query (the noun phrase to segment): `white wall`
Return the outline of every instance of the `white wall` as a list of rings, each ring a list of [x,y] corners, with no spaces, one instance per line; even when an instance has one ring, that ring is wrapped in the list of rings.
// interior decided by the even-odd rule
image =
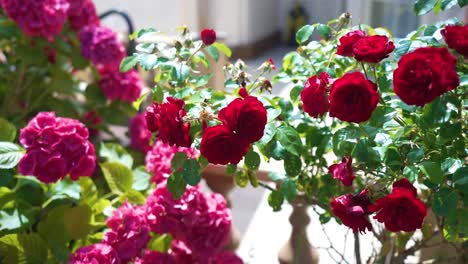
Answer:
[[[147,27],[153,27],[164,32],[171,33],[177,27],[183,24],[187,24],[192,31],[200,31],[198,16],[199,12],[198,7],[199,3],[207,3],[208,9],[203,11],[207,17],[204,19],[208,26],[227,34],[227,44],[234,46],[251,43],[266,37],[277,30],[277,2],[274,0],[94,0],[99,13],[101,13],[111,8],[121,9],[129,13],[137,29]],[[119,19],[111,18],[113,19],[106,19],[104,23],[120,31],[126,30],[125,24]]]
[[[185,24],[197,31],[198,29],[197,10],[196,5],[198,0],[114,0],[96,0],[94,1],[99,14],[112,8],[123,10],[129,13],[137,29],[152,27],[165,32],[172,32],[176,27]],[[104,19],[104,23],[112,27],[121,32],[127,28],[120,18]]]

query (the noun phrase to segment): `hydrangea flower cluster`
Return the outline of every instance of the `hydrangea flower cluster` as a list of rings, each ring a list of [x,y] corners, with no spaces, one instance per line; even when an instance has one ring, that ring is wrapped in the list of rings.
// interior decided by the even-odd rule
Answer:
[[[113,216],[108,219],[106,223],[111,230],[104,235],[103,242],[113,247],[117,252],[121,261],[126,262],[140,255],[141,250],[145,248],[150,238],[148,225],[147,225],[145,209],[142,207],[134,207],[126,201],[121,207],[114,211]]]
[[[224,198],[219,194],[210,194],[201,192],[200,187],[188,187],[186,191],[179,200],[174,200],[171,194],[167,189],[165,185],[161,184],[147,200],[146,204],[148,221],[151,231],[158,233],[168,233],[172,235],[174,239],[179,240],[184,242],[186,246],[201,257],[207,257],[212,256],[221,251],[223,247],[227,245],[232,221],[230,211]]]
[[[143,88],[144,84],[139,75],[137,71],[133,69],[127,72],[121,72],[112,67],[99,67],[99,73],[101,77],[99,81],[99,86],[103,92],[106,97],[111,100],[118,100],[125,101],[131,103],[138,99]]]
[[[55,35],[61,31],[67,18],[67,12],[70,6],[69,1],[65,0],[24,0],[20,1],[16,0],[1,0],[1,5],[4,9],[9,17],[16,22],[26,35],[31,36],[40,36],[52,40]]]
[[[120,72],[119,67],[121,62],[126,55],[126,51],[124,45],[119,41],[117,33],[107,27],[99,25],[91,17],[90,20],[82,21],[77,21],[77,28],[82,27],[79,33],[79,37],[81,44],[81,52],[82,56],[90,60],[92,64],[97,67],[100,76],[99,85],[105,96],[110,100],[119,100],[131,103],[139,97],[144,86],[144,84],[136,70],[131,70],[127,72]],[[86,0],[81,12],[92,12],[92,6],[86,7]]]
[[[124,45],[119,41],[117,33],[108,27],[102,26],[90,25],[83,28],[79,33],[79,37],[81,45],[81,52],[82,56],[90,60],[95,66],[104,66],[117,68],[126,54]]]
[[[165,182],[172,172],[171,169],[171,162],[176,153],[181,152],[185,153],[189,158],[195,158],[199,155],[198,151],[194,148],[180,147],[172,146],[159,140],[156,140],[150,151],[147,152],[146,157],[145,163],[147,171],[153,175],[151,181],[155,183],[160,183]]]
[[[76,264],[102,263],[115,264],[120,264],[121,262],[118,256],[116,251],[110,246],[102,243],[97,243],[99,244],[94,244],[84,247],[78,249],[70,258],[69,263]]]
[[[89,134],[87,128],[80,122],[76,120],[68,118],[56,117],[54,112],[39,112],[28,124],[25,128],[21,129],[20,136],[20,142],[26,149],[26,153],[19,162],[18,170],[23,175],[31,175],[35,176],[41,181],[45,183],[55,182],[69,174],[72,180],[76,180],[81,176],[90,176],[94,171],[96,163],[95,149],[92,143],[88,141]]]
[[[76,31],[80,31],[84,27],[90,25],[99,25],[100,23],[99,17],[98,17],[94,3],[90,0],[74,0],[70,2],[70,7],[68,10],[68,19],[70,23],[71,28]]]
[[[101,243],[92,245],[78,249],[70,258],[70,264],[89,263],[125,263],[129,262],[143,264],[164,263],[193,264],[191,263],[236,264],[242,263],[242,260],[233,253],[225,251],[223,247],[227,246],[231,224],[231,215],[224,198],[218,194],[203,193],[199,187],[189,187],[183,196],[175,201],[163,183],[148,198],[144,206],[134,206],[126,202],[120,206],[106,222],[110,230],[106,232]],[[161,234],[171,234],[173,238],[170,251],[165,253],[153,251],[146,248],[150,238],[150,232]]]

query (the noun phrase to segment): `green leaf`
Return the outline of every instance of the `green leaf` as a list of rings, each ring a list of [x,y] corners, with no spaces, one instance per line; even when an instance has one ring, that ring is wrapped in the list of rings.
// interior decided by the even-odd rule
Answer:
[[[67,209],[64,213],[64,223],[65,229],[72,239],[81,239],[87,236],[91,229],[90,222],[92,213],[91,208],[87,205],[79,205],[79,206]]]
[[[437,4],[438,0],[416,0],[414,7],[414,11],[417,16],[422,15],[427,13],[432,10],[435,6]]]
[[[237,170],[237,165],[229,164],[226,167],[226,173],[229,174],[234,174]]]
[[[297,155],[301,155],[300,154],[302,150],[302,142],[298,133],[295,129],[289,126],[280,126],[277,130],[276,137],[283,147],[287,150],[293,154]]]
[[[455,173],[461,166],[462,168],[462,162],[458,159],[448,158],[443,161],[441,168],[444,175],[449,175]]]
[[[132,103],[133,108],[138,111],[140,110],[140,107],[142,103],[148,96],[151,91],[147,91],[149,92],[146,92],[142,95],[136,100]]]
[[[333,36],[331,28],[328,26],[323,24],[319,24],[317,28],[317,31],[321,38],[327,41]]]
[[[458,0],[457,2],[457,0],[442,0],[442,7],[441,5],[442,10],[447,10],[451,8],[456,5],[457,5]]]
[[[305,25],[297,31],[296,36],[296,42],[300,45],[304,44],[305,43],[309,40],[312,35],[315,28],[313,25]]]
[[[123,196],[124,199],[123,200],[127,199],[131,204],[136,204],[141,205],[145,203],[145,196],[139,192],[135,190],[128,190]]]
[[[100,165],[104,176],[107,182],[109,187],[113,193],[118,194],[122,194],[131,189],[133,182],[133,172],[129,168],[122,164],[118,162],[105,162]]]
[[[231,57],[232,53],[231,49],[225,44],[223,43],[216,42],[212,44],[218,51],[223,53],[224,54],[228,57]]]
[[[453,180],[456,186],[462,187],[462,190],[465,190],[463,191],[468,192],[468,167],[461,167],[455,172],[453,176]]]
[[[131,56],[124,58],[121,63],[119,70],[122,72],[127,72],[134,68],[138,62],[139,60],[140,59],[136,56]]]
[[[275,108],[268,108],[267,111],[267,123],[269,123],[277,119],[277,118],[281,113],[282,112],[281,109]]]
[[[43,238],[47,240],[47,243],[52,252],[53,256],[58,260],[62,261],[62,263],[66,263],[69,259],[70,251],[68,248],[68,242],[72,239],[68,233],[65,228],[64,217],[65,211],[70,209],[64,205],[61,205],[51,209],[48,213],[46,217],[38,224],[38,232]]]
[[[268,144],[274,137],[276,133],[276,128],[277,128],[275,124],[271,123],[268,123],[265,128],[263,137],[260,139],[259,144],[264,145]]]
[[[268,197],[268,203],[275,213],[281,210],[284,199],[283,193],[281,191],[275,190],[270,193]]]
[[[201,178],[201,173],[200,173],[198,161],[195,159],[188,159],[184,161],[182,168],[182,174],[184,179],[186,183],[192,186],[195,186],[200,182]]]
[[[397,43],[394,53],[395,57],[398,59],[405,54],[408,53],[409,50],[411,46],[412,41],[411,40],[403,39]]]
[[[144,53],[153,53],[155,46],[155,44],[153,43],[140,43],[135,47],[136,51]]]
[[[67,177],[54,185],[52,191],[52,196],[64,196],[69,197],[76,201],[80,201],[80,186],[77,181],[72,181],[71,179]]]
[[[153,89],[153,101],[157,102],[158,103],[162,103],[164,99],[164,93],[163,88],[157,85],[155,85]]]
[[[413,163],[417,163],[418,162],[422,159],[423,159],[424,155],[424,151],[422,149],[418,148],[414,148],[407,154],[407,158],[409,162]]]
[[[157,235],[150,240],[147,247],[148,249],[156,251],[163,253],[167,252],[171,247],[171,244],[173,239],[171,235],[169,234],[164,234],[162,235]]]
[[[458,4],[460,7],[464,7],[464,6],[468,5],[468,0],[458,0]]]
[[[436,162],[430,161],[425,161],[419,164],[419,166],[421,170],[432,182],[437,183],[442,183],[443,179],[443,172],[442,172],[440,164]]]
[[[0,251],[2,258],[2,263],[32,264],[46,263],[48,251],[45,242],[38,234],[32,233],[30,234],[12,234],[6,235],[0,238]]]
[[[23,155],[23,152],[18,145],[8,142],[0,142],[0,169],[10,169],[14,167],[18,164],[20,160]]]
[[[217,62],[218,61],[220,56],[218,50],[213,46],[208,46],[206,49],[208,53],[213,59],[213,60]]]
[[[443,216],[447,216],[456,208],[458,203],[459,197],[457,193],[447,188],[442,188],[435,193],[432,208],[437,215]]]
[[[83,204],[87,204],[91,206],[94,205],[98,198],[98,192],[96,186],[91,178],[87,177],[80,177],[78,181],[79,182],[80,190],[80,203]]]
[[[118,162],[128,167],[128,168],[132,168],[133,164],[133,159],[132,157],[121,145],[113,143],[101,143],[99,152],[99,156],[105,159],[110,162]]]
[[[282,172],[270,172],[269,171],[268,176],[272,181],[283,181],[287,179],[287,176]]]
[[[260,155],[254,151],[252,150],[251,150],[245,155],[244,162],[247,167],[248,168],[252,170],[257,170],[259,167],[261,162]]]
[[[153,34],[156,34],[161,32],[153,28],[145,28],[137,31],[134,31],[129,37],[130,40],[134,40],[135,38],[139,38]]]
[[[21,230],[26,228],[32,224],[31,221],[33,219],[29,219],[28,215],[26,215],[26,212],[21,211],[17,208],[13,208],[9,209],[5,209],[0,211],[0,233],[11,233],[11,231],[16,231]],[[12,200],[15,198],[13,194]]]
[[[183,152],[177,152],[172,159],[171,164],[171,169],[172,171],[176,171],[182,168],[184,164],[184,163],[188,158],[188,156]]]
[[[16,136],[16,127],[12,124],[10,123],[6,120],[0,117],[0,141],[6,141],[10,142],[14,140]]]
[[[300,86],[294,86],[291,90],[289,96],[290,94],[290,98],[292,102],[294,102],[299,98],[299,94],[300,95],[303,88]]]
[[[284,168],[286,172],[289,177],[294,177],[298,176],[301,172],[302,164],[300,157],[293,155],[292,155],[288,153],[286,158],[284,161]]]
[[[98,86],[99,85],[91,84],[86,87],[85,94],[86,98],[90,101],[97,104],[105,104],[107,99],[106,98],[102,91]]]
[[[286,181],[282,182],[281,187],[281,191],[287,201],[292,202],[297,195],[297,188],[296,184],[293,180],[287,179]]]
[[[151,176],[146,170],[145,166],[140,166],[133,170],[134,180],[132,185],[132,189],[139,191],[143,191],[147,190],[150,186],[150,182]]]
[[[157,56],[154,54],[138,54],[137,59],[142,68],[148,71],[154,69],[160,63]]]
[[[406,166],[403,171],[403,175],[407,178],[412,182],[413,182],[417,179],[419,170],[416,167],[412,166]]]
[[[176,172],[171,174],[167,181],[167,188],[172,195],[174,199],[178,199],[185,193],[186,187],[186,183],[182,176],[180,172]]]

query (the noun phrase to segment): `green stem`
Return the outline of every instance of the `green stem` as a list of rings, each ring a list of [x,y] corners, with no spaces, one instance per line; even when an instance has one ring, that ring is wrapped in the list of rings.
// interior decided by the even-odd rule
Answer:
[[[196,53],[197,53],[202,49],[204,45],[202,43],[190,56],[186,61],[187,64],[190,63],[190,62]]]
[[[365,66],[366,65],[362,62],[361,61],[361,65],[365,74],[366,79],[369,79],[368,76]]]

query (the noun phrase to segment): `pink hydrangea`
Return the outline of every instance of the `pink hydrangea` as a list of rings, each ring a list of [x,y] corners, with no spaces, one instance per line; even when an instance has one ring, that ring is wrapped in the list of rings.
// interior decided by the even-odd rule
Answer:
[[[170,176],[171,172],[171,163],[173,158],[176,153],[181,152],[185,153],[189,158],[196,158],[199,154],[197,150],[193,148],[181,147],[172,146],[159,140],[156,140],[151,150],[147,152],[146,157],[146,170],[154,176],[150,180],[155,183],[160,183],[165,181]]]
[[[98,70],[101,77],[98,84],[101,89],[106,97],[111,100],[119,100],[128,102],[132,103],[139,97],[144,86],[144,84],[136,70],[131,70],[127,72],[121,72],[113,67],[102,67]]]
[[[207,263],[214,264],[241,264],[243,263],[242,259],[232,252],[226,251],[220,251],[212,255],[206,255],[194,254],[195,252],[188,248],[184,242],[176,240],[173,240],[171,247],[172,255],[174,259],[177,264],[203,264]]]
[[[151,139],[151,133],[147,127],[145,115],[144,112],[136,115],[130,120],[129,125],[130,146],[134,149],[145,153],[151,149],[150,143]]]
[[[104,65],[108,67],[112,67],[113,69],[117,70],[123,58],[125,57],[126,53],[124,45],[119,41],[117,33],[107,27],[96,25],[90,25],[81,29],[79,36],[81,44],[81,54],[95,65]]]
[[[61,32],[63,26],[67,18],[67,11],[69,7],[69,1],[65,0],[0,0],[2,6],[6,12],[7,15],[16,22],[26,35],[31,36],[40,36],[48,38],[50,40],[57,34]]]
[[[167,253],[163,253],[156,251],[149,250],[145,250],[142,255],[141,257],[135,259],[133,263],[134,264],[181,264],[177,262],[175,262],[175,259],[171,254]]]
[[[95,244],[80,248],[73,254],[71,255],[69,260],[69,264],[98,264],[102,263],[111,264],[120,264],[121,262],[118,256],[116,251],[110,246],[105,244],[97,243],[99,244]]]
[[[70,23],[70,26],[73,30],[78,31],[84,27],[90,25],[99,25],[100,23],[99,17],[98,17],[94,3],[90,0],[74,0],[70,2],[70,7],[68,10],[68,19]]]
[[[146,219],[146,213],[144,207],[135,207],[126,202],[119,207],[107,221],[107,225],[111,230],[104,234],[103,243],[110,245],[117,251],[120,259],[124,262],[128,261],[135,257],[139,256],[141,252],[146,246],[150,238],[148,225]]]
[[[160,184],[146,202],[148,222],[152,231],[158,233],[170,233],[175,239],[183,241],[187,246],[197,254],[204,255],[213,255],[221,250],[228,242],[231,225],[231,215],[224,198],[219,194],[211,194],[203,193],[199,187],[188,187],[186,191],[179,200],[174,200],[172,196],[164,184]]]
[[[20,142],[26,149],[26,153],[19,162],[18,171],[24,175],[31,175],[35,176],[41,181],[45,183],[55,182],[69,174],[72,180],[76,180],[81,176],[90,176],[94,171],[96,163],[95,149],[92,143],[88,141],[89,134],[87,128],[80,122],[76,120],[68,118],[56,117],[54,112],[39,112],[28,124],[25,128],[21,129],[20,136]]]

